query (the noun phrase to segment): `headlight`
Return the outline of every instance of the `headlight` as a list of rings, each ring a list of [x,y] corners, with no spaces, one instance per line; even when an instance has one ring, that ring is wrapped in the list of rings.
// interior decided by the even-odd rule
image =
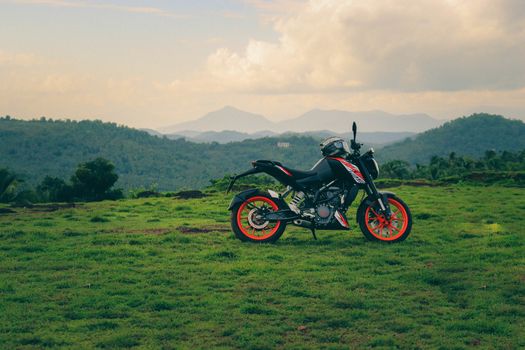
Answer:
[[[374,167],[374,172],[375,172],[374,176],[371,177],[376,180],[379,175],[379,166],[376,160],[374,159],[372,159],[372,160]]]
[[[378,164],[374,158],[372,157],[367,157],[364,162],[365,165],[372,178],[373,179],[377,179],[377,178],[379,174],[379,168]]]

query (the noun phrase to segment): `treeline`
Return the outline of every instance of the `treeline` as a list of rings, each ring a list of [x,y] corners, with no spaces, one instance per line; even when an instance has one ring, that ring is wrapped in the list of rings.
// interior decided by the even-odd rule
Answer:
[[[523,184],[525,177],[525,150],[514,152],[507,151],[497,152],[493,150],[487,150],[483,157],[477,158],[465,156],[459,156],[455,152],[451,152],[448,157],[433,156],[428,164],[425,165],[417,164],[413,167],[410,163],[400,160],[395,160],[382,164],[380,168],[381,177],[386,178],[407,180],[410,179],[418,179],[435,180],[449,182],[457,182],[464,180],[489,184],[492,182],[505,182]]]
[[[281,161],[293,168],[302,168],[313,165],[320,157],[319,142],[310,137],[292,136],[273,138],[265,138],[225,144],[198,144],[181,139],[173,140],[150,135],[146,132],[111,123],[96,121],[79,121],[42,119],[26,121],[5,117],[0,119],[0,168],[9,167],[12,171],[22,174],[31,174],[26,177],[26,182],[34,186],[40,183],[46,175],[62,178],[69,178],[79,164],[99,157],[110,160],[116,167],[119,178],[116,185],[126,190],[155,185],[161,191],[170,191],[206,187],[209,183],[209,179],[221,177],[225,174],[243,171],[250,166],[251,161],[258,159],[271,159]],[[290,144],[290,148],[279,148],[277,142],[286,142]]]
[[[152,136],[145,132],[112,123],[97,121],[79,121],[42,119],[26,121],[5,117],[0,119],[0,168],[6,166],[18,173],[31,175],[26,177],[27,182],[34,186],[38,185],[46,175],[62,178],[69,178],[79,164],[100,157],[110,160],[115,165],[119,178],[116,186],[127,190],[156,184],[159,191],[167,191],[202,188],[209,184],[209,179],[219,178],[226,174],[237,173],[249,168],[251,161],[258,159],[268,159],[280,161],[287,166],[296,169],[308,169],[320,158],[319,141],[311,137],[299,136],[281,136],[221,144],[216,143],[198,144],[181,139],[171,140],[161,137]],[[485,114],[478,114],[451,121],[441,127],[380,149],[375,153],[380,163],[395,159],[407,160],[411,164],[428,164],[432,155],[447,157],[451,152],[472,157],[481,157],[486,149],[517,151],[525,149],[525,126],[523,122]],[[277,146],[281,142],[288,143],[289,147],[285,148]]]
[[[496,183],[516,186],[525,186],[525,150],[514,152],[507,151],[499,152],[488,150],[481,158],[473,158],[466,156],[459,156],[453,152],[447,157],[433,156],[428,164],[412,166],[406,161],[396,160],[385,163],[380,167],[380,181],[388,186],[388,179],[405,180],[425,180],[449,183],[455,183],[464,181],[487,185]],[[37,185],[33,187],[23,177],[5,168],[0,168],[0,203],[18,203],[63,202],[113,200],[125,197],[123,190],[113,188],[118,179],[115,167],[110,161],[103,158],[98,158],[91,161],[80,163],[68,181],[58,177],[47,176]],[[241,179],[234,190],[239,190],[251,187],[266,187],[275,185],[274,180],[267,176],[255,176]],[[221,178],[209,180],[209,189],[223,191],[227,188],[230,180],[228,175]],[[129,197],[156,196],[161,195],[156,188],[145,189],[141,187],[129,192]]]
[[[76,170],[68,182],[60,178],[56,177],[46,176],[41,183],[34,188],[30,185],[26,184],[23,177],[5,168],[0,169],[0,202],[25,204],[41,202],[62,202],[85,201],[97,201],[109,199],[119,199],[124,197],[122,189],[111,189],[118,179],[118,175],[115,172],[115,166],[107,160],[102,158],[98,158],[94,160],[79,164]]]

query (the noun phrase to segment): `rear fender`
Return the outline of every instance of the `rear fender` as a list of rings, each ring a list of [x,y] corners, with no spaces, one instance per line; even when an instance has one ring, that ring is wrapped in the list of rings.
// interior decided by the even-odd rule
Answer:
[[[358,222],[358,218],[362,210],[364,210],[375,201],[371,196],[367,196],[360,204],[356,213],[356,222]],[[385,197],[395,196],[395,193],[388,191],[381,191],[383,192],[379,192],[379,194]]]
[[[259,191],[258,189],[249,189],[239,193],[233,197],[228,208],[228,210],[232,210],[233,207],[245,201],[246,199]]]
[[[235,182],[239,179],[243,177],[251,175],[260,173],[264,173],[274,178],[280,182],[287,184],[287,182],[283,180],[282,175],[279,173],[282,171],[287,172],[286,178],[287,177],[292,175],[279,165],[280,163],[274,165],[273,163],[269,167],[268,165],[260,166],[254,161],[254,168],[248,170],[243,173],[231,177],[229,185],[227,189],[226,193],[229,193],[232,189]],[[280,169],[278,174],[275,169]]]
[[[244,202],[248,198],[253,196],[258,193],[261,194],[266,194],[265,192],[258,189],[249,189],[239,193],[233,197],[227,210],[231,210],[237,205]],[[279,194],[271,190],[266,191],[270,196],[278,205],[280,209],[287,209],[289,208],[287,204],[284,200],[280,198]]]

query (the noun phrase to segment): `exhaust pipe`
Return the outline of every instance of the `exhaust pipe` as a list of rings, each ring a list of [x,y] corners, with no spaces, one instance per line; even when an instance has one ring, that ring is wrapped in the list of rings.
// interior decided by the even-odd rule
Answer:
[[[293,223],[294,225],[302,227],[311,229],[313,226],[311,222],[309,221],[297,219],[298,220],[294,220]]]

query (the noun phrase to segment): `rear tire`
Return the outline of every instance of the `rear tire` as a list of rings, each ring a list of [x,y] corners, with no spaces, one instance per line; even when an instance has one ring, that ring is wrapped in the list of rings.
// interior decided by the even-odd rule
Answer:
[[[392,218],[388,221],[380,214],[379,205],[377,201],[369,205],[360,205],[357,215],[360,228],[365,237],[369,240],[374,241],[379,241],[389,243],[393,243],[403,241],[407,238],[411,231],[412,225],[412,217],[408,206],[400,198],[387,192],[386,196],[392,212]]]
[[[277,201],[268,194],[264,192],[259,191],[249,197],[243,202],[232,208],[231,215],[231,227],[236,237],[242,241],[246,242],[265,243],[272,243],[278,240],[283,233],[286,227],[286,223],[282,221],[272,222],[261,222],[257,217],[261,211],[276,211],[285,208],[279,207],[279,201]]]

